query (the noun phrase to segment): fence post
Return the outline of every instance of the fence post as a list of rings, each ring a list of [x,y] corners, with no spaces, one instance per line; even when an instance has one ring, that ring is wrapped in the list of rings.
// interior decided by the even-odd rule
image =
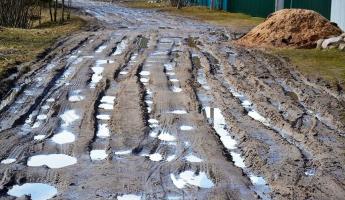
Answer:
[[[280,10],[284,8],[284,0],[276,0],[275,3],[275,11],[276,11]]]

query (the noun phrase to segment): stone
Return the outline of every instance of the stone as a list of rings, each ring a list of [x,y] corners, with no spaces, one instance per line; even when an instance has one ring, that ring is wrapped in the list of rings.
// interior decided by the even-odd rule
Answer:
[[[341,45],[340,43],[338,49],[341,51],[345,51],[345,43],[341,43]]]
[[[345,32],[340,35],[340,36],[344,38],[345,38]]]
[[[317,44],[316,48],[319,49],[323,48],[322,47],[322,44],[324,40],[325,39],[319,39],[316,44]]]
[[[340,36],[336,37],[329,38],[324,40],[322,44],[322,48],[325,49],[329,47],[329,46],[334,44],[338,44],[344,39]]]

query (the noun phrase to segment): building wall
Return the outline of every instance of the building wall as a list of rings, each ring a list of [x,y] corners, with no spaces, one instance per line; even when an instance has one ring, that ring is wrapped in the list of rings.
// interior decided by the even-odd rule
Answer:
[[[345,31],[345,0],[332,0],[331,13],[331,21],[337,23],[340,28],[342,28],[343,31]]]

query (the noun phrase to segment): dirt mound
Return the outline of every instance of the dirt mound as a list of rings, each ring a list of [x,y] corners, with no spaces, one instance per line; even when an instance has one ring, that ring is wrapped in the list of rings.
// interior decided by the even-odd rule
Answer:
[[[262,23],[253,29],[238,41],[239,44],[249,46],[258,46],[256,45],[265,46],[286,47],[305,48],[311,48],[316,46],[316,41],[333,35],[338,35],[342,33],[342,30],[333,24],[315,11],[300,9],[284,9],[274,13],[270,16]]]

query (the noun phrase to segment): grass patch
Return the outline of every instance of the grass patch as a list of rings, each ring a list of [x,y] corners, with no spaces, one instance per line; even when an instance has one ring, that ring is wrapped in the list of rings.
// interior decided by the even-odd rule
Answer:
[[[155,3],[148,3],[144,1],[127,1],[123,3],[129,7],[135,8],[148,9],[156,9],[163,12],[169,12],[167,13],[188,17],[210,23],[223,26],[229,26],[233,28],[244,29],[250,29],[264,21],[264,18],[254,17],[245,14],[239,13],[233,13],[217,10],[211,10],[207,8],[198,6],[185,7],[181,9],[178,9],[174,7],[169,6],[165,4]]]
[[[35,26],[31,29],[5,28],[0,29],[0,80],[5,76],[7,71],[13,66],[21,63],[31,61],[35,59],[37,55],[56,42],[59,37],[63,36],[75,31],[79,30],[86,22],[80,18],[76,16],[72,16],[70,21],[67,21],[63,24],[51,22],[48,13],[47,9],[43,15],[42,23],[39,25],[35,23]]]
[[[335,85],[340,84],[345,89],[345,53],[340,51],[336,49],[320,50],[316,49],[276,49],[271,51],[275,54],[281,56],[286,57],[290,60],[292,64],[296,65],[297,69],[301,72],[308,77],[318,78],[322,78],[330,83],[332,87],[337,86]]]

